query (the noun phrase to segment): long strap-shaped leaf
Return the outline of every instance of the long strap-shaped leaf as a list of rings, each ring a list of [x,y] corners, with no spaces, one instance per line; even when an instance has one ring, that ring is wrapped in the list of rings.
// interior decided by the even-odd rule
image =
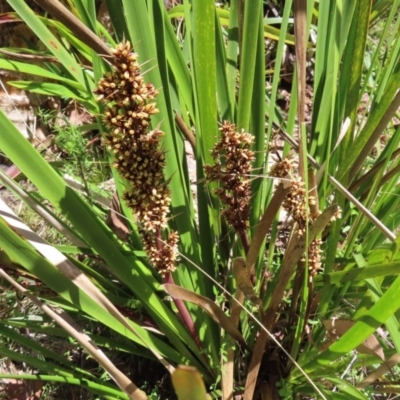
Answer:
[[[39,215],[48,223],[56,229],[69,241],[76,246],[81,247],[87,247],[83,240],[77,236],[74,232],[67,227],[50,213],[46,209],[31,198],[25,191],[20,188],[20,186],[4,172],[0,171],[0,179],[8,189],[10,189],[21,199],[33,210]]]
[[[348,170],[343,171],[342,163],[346,162],[348,166],[348,159],[354,161],[350,155],[354,153],[354,141],[353,134],[357,121],[357,116],[360,96],[359,89],[362,77],[362,71],[364,66],[365,48],[367,42],[369,18],[372,2],[368,0],[358,0],[357,11],[354,15],[354,19],[355,35],[351,37],[354,41],[349,43],[352,45],[352,61],[349,80],[349,88],[346,101],[345,116],[350,118],[351,124],[350,128],[342,143],[342,148],[340,168],[340,177],[343,178],[347,174]],[[347,183],[347,176],[345,179],[340,179]]]
[[[306,27],[307,21],[306,4],[306,0],[298,0],[293,3],[294,9],[294,18],[295,22],[294,26],[295,32],[295,46],[296,56],[297,86],[298,108],[299,154],[299,175],[305,180],[305,162],[306,164],[305,153],[306,149],[303,148],[303,144],[307,141],[303,137],[305,134],[304,124],[305,120],[305,104],[306,82]]]
[[[254,38],[258,37],[261,10],[262,8],[262,1],[258,0],[244,2],[243,30],[242,41],[240,51],[240,84],[238,105],[237,126],[240,129],[248,130],[250,126],[252,100],[254,85],[254,79],[256,66],[255,62],[256,58],[257,46],[254,45]]]
[[[86,87],[86,80],[82,68],[44,24],[33,12],[26,4],[24,1],[16,0],[7,0],[8,2],[25,22],[32,29],[42,42],[51,52],[56,57],[57,57],[64,66],[75,79],[84,87]]]
[[[30,374],[6,374],[2,373],[0,376],[0,380],[4,379],[29,380],[33,381],[56,382],[62,384],[75,385],[81,388],[85,388],[91,392],[100,395],[102,399],[107,400],[114,400],[117,398],[124,400],[130,398],[124,394],[118,389],[112,388],[107,385],[83,380],[79,378],[67,377],[62,376],[58,375],[50,375],[42,374],[38,375]],[[24,354],[20,362],[24,362],[26,355]]]
[[[66,313],[61,311],[57,313],[30,293],[13,279],[2,269],[0,269],[0,275],[4,278],[18,290],[23,293],[36,305],[56,322],[78,342],[83,347],[87,350],[90,355],[104,368],[123,391],[128,394],[129,398],[133,400],[144,400],[148,398],[133,382],[120,371],[115,366],[106,356],[91,340],[74,322]]]
[[[141,335],[123,316],[108,299],[80,270],[61,253],[56,249],[50,245],[43,239],[22,222],[4,202],[0,199],[0,215],[9,225],[14,232],[24,238],[40,253],[72,282],[84,292],[102,308],[136,336],[142,344],[146,346],[146,340]],[[159,359],[170,372],[175,369],[159,354],[149,346],[150,351]]]

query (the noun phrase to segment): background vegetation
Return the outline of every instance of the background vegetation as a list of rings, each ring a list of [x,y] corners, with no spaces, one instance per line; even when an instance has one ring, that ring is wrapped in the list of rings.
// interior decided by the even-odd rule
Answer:
[[[21,135],[4,113],[0,111],[0,150],[34,187],[24,187],[0,171],[1,182],[52,228],[46,239],[31,230],[1,201],[0,215],[2,304],[11,311],[2,315],[0,353],[21,366],[22,374],[3,373],[0,377],[63,383],[84,388],[96,398],[174,398],[169,373],[179,398],[242,398],[246,399],[305,398],[348,399],[389,398],[398,392],[400,277],[398,222],[399,197],[398,170],[400,61],[399,1],[335,0],[286,2],[187,0],[167,8],[161,0],[104,0],[109,19],[99,22],[94,0],[72,0],[65,3],[37,0],[45,15],[35,14],[23,0],[7,0],[14,11],[1,16],[2,23],[25,23],[39,38],[40,46],[27,41],[26,48],[4,48],[0,54],[0,68],[24,74],[24,79],[7,84],[45,96],[60,96],[63,107],[72,104],[86,115],[81,126],[71,118],[41,113],[43,122],[50,124],[61,159],[47,159]],[[151,93],[159,92],[154,100],[158,111],[141,118],[151,124],[147,132],[165,132],[157,150],[165,153],[164,175],[155,189],[169,186],[170,204],[166,229],[152,231],[159,256],[169,249],[166,239],[174,230],[179,236],[177,270],[160,274],[153,257],[150,262],[143,245],[145,220],[123,200],[128,182],[116,169],[110,119],[106,107],[136,107],[145,97],[118,102],[123,89],[120,82],[101,91],[98,83],[104,75],[112,83],[116,66],[123,69],[111,49],[128,40],[139,57],[140,72]],[[191,186],[185,140],[191,144],[196,166],[196,191]],[[52,343],[72,342],[68,354],[39,341],[41,337]],[[114,177],[116,195],[102,189],[99,183]],[[22,309],[14,306],[22,297],[31,302]],[[217,144],[224,133],[229,133],[225,142]],[[151,379],[146,377],[145,370],[153,371]],[[100,137],[111,147],[101,146]]]

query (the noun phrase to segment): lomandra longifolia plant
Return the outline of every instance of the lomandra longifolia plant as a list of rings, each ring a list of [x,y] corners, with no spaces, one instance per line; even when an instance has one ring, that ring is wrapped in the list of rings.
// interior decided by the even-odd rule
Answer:
[[[396,315],[400,305],[398,214],[399,135],[395,115],[399,107],[400,78],[398,20],[399,1],[351,1],[289,2],[189,0],[168,10],[162,1],[128,0],[102,2],[101,13],[95,0],[60,2],[36,1],[45,15],[24,0],[6,0],[14,11],[0,16],[2,24],[24,23],[39,39],[38,47],[30,40],[28,48],[0,48],[0,68],[25,77],[8,85],[49,97],[58,94],[93,116],[102,114],[104,123],[99,127],[120,177],[116,186],[124,210],[135,216],[131,243],[121,243],[104,223],[106,212],[68,186],[57,171],[20,134],[4,112],[0,114],[0,150],[34,185],[42,196],[29,196],[36,206],[48,201],[58,213],[45,217],[68,241],[59,248],[71,258],[71,243],[78,253],[73,262],[78,271],[71,277],[53,256],[50,262],[4,223],[0,223],[1,248],[11,260],[18,279],[22,267],[33,279],[26,289],[32,293],[50,288],[50,302],[64,309],[97,334],[90,339],[103,347],[112,346],[109,329],[128,346],[125,354],[160,360],[170,373],[179,364],[191,365],[201,373],[211,397],[233,399],[312,397],[363,398],[397,390],[396,382],[386,368],[394,369],[400,349],[399,321]],[[8,340],[14,341],[17,334],[18,349],[27,342],[17,331],[23,327],[43,333],[43,321],[33,322],[27,314],[23,320],[3,319],[1,355],[21,361],[21,351],[9,351]],[[80,385],[87,378],[96,397],[125,398],[121,390],[94,374],[89,377],[66,361],[65,382]],[[299,172],[285,162],[271,169],[269,143],[276,130],[301,157]],[[197,175],[197,214],[191,193],[183,136],[194,129]],[[44,347],[37,360],[22,359],[40,374],[40,380],[60,379]],[[329,321],[340,318],[347,332],[329,333]],[[1,180],[24,200],[28,197],[4,176]],[[374,354],[360,350],[375,339]],[[338,214],[340,205],[344,216],[328,227],[329,221]],[[142,241],[147,258],[138,249],[136,238]],[[97,19],[108,12],[106,27]],[[101,111],[92,93],[93,88],[103,107]],[[84,123],[82,130],[92,131],[93,125]],[[286,209],[282,219],[276,216],[281,208]],[[271,14],[280,21],[272,27]],[[173,397],[156,392],[159,399]],[[385,340],[375,334],[383,329]],[[53,292],[63,300],[56,303]],[[174,115],[184,123],[174,123]],[[147,69],[145,76],[138,61]]]

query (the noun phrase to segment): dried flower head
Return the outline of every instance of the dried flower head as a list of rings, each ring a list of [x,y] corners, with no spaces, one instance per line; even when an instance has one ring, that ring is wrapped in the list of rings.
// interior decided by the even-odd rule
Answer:
[[[270,172],[269,171],[270,176],[280,178],[284,178],[291,175],[291,174],[293,170],[293,164],[292,160],[288,158],[284,158],[284,159],[279,162],[278,162],[272,166]]]
[[[308,227],[314,220],[311,216],[309,210],[309,206],[315,204],[316,200],[313,196],[308,196],[308,204],[307,201],[307,196],[306,189],[303,182],[300,177],[293,172],[293,162],[287,159],[284,159],[277,163],[271,168],[270,175],[276,177],[281,178],[290,177],[289,190],[282,203],[283,208],[287,211],[288,216],[292,218],[293,222],[297,222],[297,234],[301,236],[305,235]],[[320,255],[321,251],[321,240],[317,238],[310,243],[308,250],[308,262],[311,278],[321,270],[321,259]]]
[[[254,140],[253,136],[243,130],[240,132],[235,132],[235,125],[225,121],[220,129],[222,133],[221,138],[216,144],[211,154],[215,161],[214,166],[204,165],[206,177],[209,182],[216,181],[220,182],[220,188],[216,189],[215,192],[225,206],[222,214],[229,224],[237,231],[242,231],[246,229],[248,225],[250,196],[250,186],[248,177],[251,171],[251,164],[254,159],[254,154],[250,147]]]
[[[126,41],[117,45],[113,52],[113,72],[107,74],[100,80],[94,93],[98,94],[98,99],[106,105],[103,117],[104,122],[108,132],[105,138],[105,143],[114,156],[113,166],[127,182],[124,198],[127,204],[135,213],[138,221],[142,224],[144,231],[142,235],[145,248],[151,261],[161,274],[165,274],[174,270],[177,242],[177,234],[173,231],[166,240],[167,246],[160,246],[161,240],[161,229],[167,227],[167,216],[170,204],[170,192],[163,171],[165,164],[165,153],[160,148],[160,142],[164,133],[157,128],[149,132],[150,116],[158,112],[154,100],[158,93],[152,84],[145,82],[140,70],[137,54],[133,52],[130,43]]]

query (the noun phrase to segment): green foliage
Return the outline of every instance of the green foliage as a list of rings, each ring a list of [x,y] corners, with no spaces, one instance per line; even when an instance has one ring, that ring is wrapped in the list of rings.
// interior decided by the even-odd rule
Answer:
[[[28,51],[39,59],[44,46],[55,58],[35,66],[0,53],[0,68],[27,74],[27,80],[9,83],[17,88],[52,96],[56,95],[77,101],[93,115],[93,128],[100,131],[104,139],[109,133],[93,91],[101,77],[112,70],[112,47],[125,39],[131,42],[139,56],[143,78],[160,92],[156,100],[159,112],[151,116],[151,129],[165,132],[161,148],[166,152],[165,179],[172,193],[168,229],[179,233],[179,262],[171,280],[187,291],[176,292],[173,303],[160,284],[162,279],[144,254],[140,233],[142,226],[122,200],[121,209],[126,218],[127,240],[121,240],[105,222],[106,211],[68,186],[57,166],[51,166],[20,134],[4,113],[0,111],[0,149],[35,186],[41,197],[30,194],[0,172],[1,180],[72,243],[73,248],[42,243],[37,235],[15,225],[2,204],[0,223],[1,250],[10,276],[28,285],[16,287],[32,300],[64,310],[61,318],[42,308],[104,368],[103,375],[91,374],[19,334],[16,329],[28,328],[33,332],[55,333],[42,324],[22,316],[17,326],[10,316],[4,316],[0,327],[5,339],[0,345],[0,354],[36,367],[43,380],[81,385],[102,398],[147,398],[120,370],[91,346],[95,345],[156,360],[171,374],[178,364],[198,369],[176,369],[194,374],[204,396],[200,373],[206,386],[226,399],[244,390],[245,399],[252,399],[257,381],[265,391],[289,399],[295,394],[328,398],[362,398],[376,387],[367,379],[375,373],[391,384],[385,366],[399,363],[400,343],[398,313],[399,303],[399,238],[391,231],[398,232],[399,187],[397,183],[399,131],[393,120],[400,105],[400,70],[399,1],[307,1],[305,13],[293,13],[291,0],[275,6],[276,18],[264,18],[262,0],[233,0],[222,9],[211,0],[187,0],[167,12],[162,1],[138,0],[106,1],[112,28],[107,32],[96,19],[95,0],[69,1],[72,13],[60,13],[61,5],[48,8],[46,18],[34,14],[22,0],[7,0],[21,20],[35,32],[42,45]],[[203,166],[214,163],[211,152],[219,138],[218,128],[226,120],[254,136],[251,177],[239,176],[251,183],[250,226],[235,233],[221,215],[222,205],[215,192],[219,185],[206,183]],[[100,192],[93,172],[93,159],[82,131],[67,121],[56,121],[57,145],[67,153],[70,172],[82,180],[88,193]],[[275,130],[304,144],[305,165],[300,164],[300,171],[323,164],[315,177],[301,178],[295,168],[270,168],[272,153],[269,145]],[[184,140],[194,132],[197,193],[192,192]],[[298,126],[306,93],[301,76],[306,69],[310,76],[307,91],[313,94],[308,127]],[[300,37],[292,37],[293,20],[311,34],[307,39],[308,66],[301,64]],[[36,348],[38,358],[7,349],[7,340]],[[75,325],[78,314],[92,323],[90,343]],[[278,211],[283,206],[298,228],[280,229]],[[330,333],[325,322],[337,318],[351,322],[346,329]],[[296,65],[287,64],[287,45],[296,41]],[[341,374],[353,375],[365,364],[366,379],[355,383]],[[123,199],[125,181],[113,171],[118,198]],[[286,142],[277,158],[299,151],[293,142]],[[282,108],[282,88],[290,86],[290,107]],[[178,395],[184,398],[194,389],[178,383]],[[245,259],[242,275],[234,269],[239,256]],[[37,211],[49,202],[57,214]],[[338,214],[335,202],[341,207],[342,217],[329,225],[330,219]],[[228,324],[204,297],[228,316]],[[277,365],[263,377],[261,365]],[[360,359],[345,368],[355,350]],[[273,67],[273,75],[266,74],[266,58]],[[115,157],[108,152],[105,157],[111,166]],[[194,322],[194,331],[187,330],[189,318]],[[152,398],[163,395],[154,391],[148,395]],[[287,79],[289,68],[296,69]],[[9,279],[2,268],[2,279]],[[373,351],[369,342],[378,343]]]
[[[55,143],[64,154],[66,161],[63,165],[65,172],[78,178],[84,183],[86,189],[86,193],[89,194],[89,190],[88,186],[89,182],[95,183],[104,181],[107,177],[105,173],[101,168],[102,160],[97,158],[99,154],[90,149],[88,140],[81,128],[76,126],[70,122],[66,116],[57,116],[55,112],[41,110],[39,109],[37,115],[46,126],[51,126],[55,134]]]

